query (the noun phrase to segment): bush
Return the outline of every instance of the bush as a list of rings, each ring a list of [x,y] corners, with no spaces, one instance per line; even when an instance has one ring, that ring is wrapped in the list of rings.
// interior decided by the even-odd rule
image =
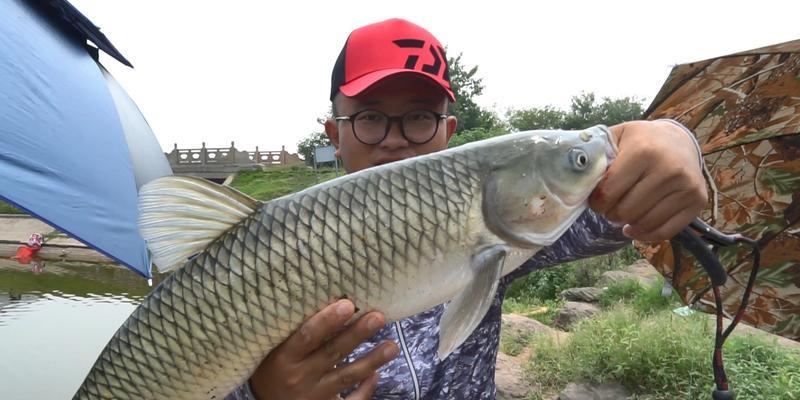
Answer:
[[[506,297],[529,302],[540,302],[546,300],[552,300],[556,299],[561,291],[570,287],[574,281],[574,267],[571,263],[566,265],[536,271],[517,279],[509,285],[506,293]]]
[[[506,293],[506,298],[514,298],[528,302],[535,300],[541,301],[557,299],[561,291],[569,288],[594,286],[602,274],[607,271],[617,269],[631,264],[641,257],[632,245],[628,245],[617,251],[609,254],[576,261],[555,266],[533,272],[512,282],[509,286]]]
[[[613,307],[618,304],[625,304],[630,306],[634,312],[642,314],[648,314],[656,311],[672,309],[681,306],[682,302],[674,290],[670,297],[666,297],[662,296],[661,291],[663,284],[663,278],[658,278],[651,286],[647,287],[642,286],[637,280],[629,279],[618,282],[611,283],[600,295],[599,303],[603,308],[608,309]]]
[[[634,279],[627,279],[609,284],[605,290],[599,295],[599,303],[601,307],[608,308],[619,303],[627,303],[644,292],[644,288],[640,285],[638,281]]]
[[[643,314],[647,314],[665,310],[671,310],[682,306],[683,303],[676,290],[673,291],[670,297],[664,297],[661,293],[663,285],[663,278],[659,278],[651,287],[642,289],[632,300],[631,305],[634,311]]]
[[[697,314],[687,317],[680,317],[666,310],[643,316],[617,307],[594,318],[582,321],[575,326],[567,343],[558,348],[546,337],[536,337],[533,342],[536,351],[526,369],[535,382],[550,390],[561,390],[567,383],[576,381],[599,382],[619,382],[637,394],[638,399],[708,399],[714,386],[710,361],[713,347],[713,331],[707,315]],[[732,389],[741,399],[800,399],[800,356],[754,337],[734,336],[729,339],[724,351],[725,363]]]

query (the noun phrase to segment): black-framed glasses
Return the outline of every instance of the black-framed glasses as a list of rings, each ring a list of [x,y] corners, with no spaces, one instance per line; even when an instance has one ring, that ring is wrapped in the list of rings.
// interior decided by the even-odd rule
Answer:
[[[435,135],[438,130],[440,121],[447,118],[447,115],[423,109],[410,111],[400,116],[390,116],[378,110],[366,109],[348,116],[338,116],[333,118],[337,121],[350,120],[355,137],[361,142],[368,145],[374,145],[384,141],[391,129],[392,122],[396,121],[399,123],[401,132],[405,139],[412,143],[420,145],[429,142]]]

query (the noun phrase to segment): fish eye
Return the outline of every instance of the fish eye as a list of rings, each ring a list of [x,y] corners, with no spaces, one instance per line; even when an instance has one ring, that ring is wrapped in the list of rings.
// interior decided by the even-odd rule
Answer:
[[[589,159],[588,155],[584,150],[575,148],[570,151],[570,162],[574,169],[581,171],[586,169],[589,164]]]

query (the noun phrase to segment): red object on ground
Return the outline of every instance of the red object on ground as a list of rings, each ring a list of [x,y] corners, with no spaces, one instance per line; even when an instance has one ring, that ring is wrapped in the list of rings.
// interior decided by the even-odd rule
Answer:
[[[15,259],[21,264],[28,264],[38,258],[35,254],[42,248],[38,246],[34,247],[24,246],[20,246],[17,250],[16,255],[10,258]]]

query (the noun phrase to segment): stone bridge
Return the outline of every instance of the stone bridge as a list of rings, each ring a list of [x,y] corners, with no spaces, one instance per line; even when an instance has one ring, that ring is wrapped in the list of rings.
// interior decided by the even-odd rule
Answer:
[[[285,152],[285,146],[279,151],[263,151],[256,147],[255,151],[241,151],[235,148],[234,141],[229,148],[207,148],[204,141],[201,148],[193,148],[179,149],[176,142],[172,151],[166,155],[174,174],[201,177],[218,183],[222,183],[236,172],[242,170],[260,170],[273,166],[291,165],[304,163],[297,154]]]

